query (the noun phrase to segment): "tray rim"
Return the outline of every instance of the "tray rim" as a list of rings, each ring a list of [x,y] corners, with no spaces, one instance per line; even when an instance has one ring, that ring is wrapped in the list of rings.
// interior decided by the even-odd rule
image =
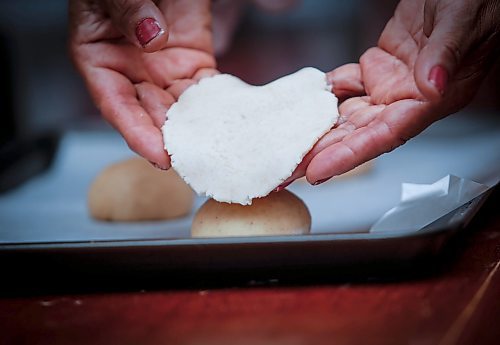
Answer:
[[[115,239],[80,241],[40,242],[24,242],[0,243],[0,252],[7,252],[29,250],[44,250],[96,248],[143,247],[167,247],[190,246],[207,246],[214,245],[221,246],[267,244],[281,244],[323,242],[358,241],[377,241],[405,239],[412,239],[430,236],[435,236],[445,233],[452,233],[459,228],[467,226],[470,221],[478,211],[496,187],[491,188],[466,204],[459,207],[420,230],[416,231],[408,231],[408,230],[385,232],[320,233],[316,233],[297,235],[244,236],[203,238],[135,239],[113,240]],[[459,219],[444,226],[433,227],[431,226],[452,213],[456,213],[460,215]]]

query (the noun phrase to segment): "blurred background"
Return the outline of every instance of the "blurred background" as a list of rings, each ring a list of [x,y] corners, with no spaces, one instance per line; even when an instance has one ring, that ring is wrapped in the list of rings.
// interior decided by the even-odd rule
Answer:
[[[367,48],[376,44],[376,40],[393,11],[397,2],[392,0],[319,1],[315,0],[277,1],[274,10],[256,5],[227,6],[232,1],[215,1],[216,15],[220,14],[214,22],[218,36],[217,47],[219,54],[219,66],[222,71],[235,74],[249,82],[261,84],[305,66],[315,66],[325,71],[348,62],[355,62]],[[46,131],[91,128],[102,126],[102,122],[68,56],[67,49],[67,1],[63,0],[24,0],[14,1],[0,0],[0,73],[3,85],[0,97],[3,122],[1,129],[1,143],[15,135],[25,136]],[[481,90],[477,107],[498,109],[500,103],[499,84],[492,77]],[[229,17],[239,17],[232,40],[223,33],[222,23]],[[279,6],[285,2],[289,6]],[[232,20],[227,25],[233,26]]]

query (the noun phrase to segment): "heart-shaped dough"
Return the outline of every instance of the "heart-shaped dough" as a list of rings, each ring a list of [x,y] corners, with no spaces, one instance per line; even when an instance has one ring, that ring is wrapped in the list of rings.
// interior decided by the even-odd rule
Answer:
[[[263,86],[252,86],[231,75],[223,74],[203,79],[199,83],[188,88],[168,111],[163,131],[165,147],[171,156],[172,166],[183,179],[199,194],[203,194],[222,202],[250,204],[252,199],[265,196],[288,178],[317,140],[334,125],[338,117],[337,100],[326,80],[326,74],[314,68],[308,67]]]

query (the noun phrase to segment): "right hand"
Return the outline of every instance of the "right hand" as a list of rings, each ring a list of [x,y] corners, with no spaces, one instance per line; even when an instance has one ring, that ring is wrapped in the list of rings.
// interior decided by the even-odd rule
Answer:
[[[210,0],[163,0],[154,2],[150,0],[70,0],[70,50],[75,63],[83,77],[94,101],[104,116],[123,136],[130,148],[160,168],[165,169],[170,167],[169,156],[164,149],[162,133],[160,129],[166,118],[166,112],[184,90],[201,78],[218,73],[212,47],[211,13]]]
[[[339,107],[341,122],[316,143],[290,178],[278,188],[282,188],[304,174],[312,185],[321,183],[334,176],[344,173],[365,162],[394,149],[418,134],[434,122],[464,107],[470,102],[498,55],[500,44],[500,1],[484,0],[401,0],[392,18],[383,30],[377,46],[369,49],[361,56],[359,64],[348,64],[340,67],[327,74],[336,95],[345,100]]]

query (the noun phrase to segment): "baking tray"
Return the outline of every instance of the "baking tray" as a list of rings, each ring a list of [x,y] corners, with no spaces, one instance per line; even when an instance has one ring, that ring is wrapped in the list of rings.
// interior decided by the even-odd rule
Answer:
[[[314,187],[298,182],[290,186],[291,191],[304,200],[312,215],[312,234],[296,236],[244,237],[202,239],[189,238],[189,230],[193,214],[206,199],[196,198],[192,213],[187,217],[166,222],[118,223],[98,222],[89,217],[86,205],[86,194],[93,179],[104,167],[115,161],[130,158],[131,153],[119,135],[113,132],[65,132],[52,168],[14,190],[0,195],[0,257],[4,279],[0,289],[13,285],[37,288],[45,283],[62,286],[74,281],[78,285],[90,285],[102,287],[105,281],[129,287],[148,281],[172,284],[180,281],[191,280],[197,282],[209,277],[217,281],[240,275],[240,282],[256,280],[260,277],[292,276],[302,277],[314,271],[318,276],[351,281],[351,274],[364,278],[372,277],[374,273],[389,274],[396,269],[398,278],[407,272],[414,273],[413,265],[423,261],[426,274],[435,266],[434,257],[477,211],[487,195],[483,195],[418,232],[368,233],[369,227],[386,211],[399,202],[401,182],[428,183],[450,173],[490,185],[497,181],[500,137],[494,126],[485,126],[480,135],[459,135],[460,141],[429,131],[396,151],[378,158],[370,172],[353,178],[335,181]],[[452,127],[448,118],[444,125]]]
[[[490,194],[490,190],[417,232],[363,233],[342,233],[278,236],[206,238],[139,240],[114,241],[110,240],[42,243],[13,243],[0,245],[0,259],[3,264],[4,277],[9,277],[11,282],[28,277],[32,280],[30,284],[43,284],[49,281],[58,284],[76,279],[83,281],[96,278],[108,281],[121,278],[136,279],[166,277],[177,280],[181,277],[188,277],[191,281],[208,274],[227,274],[233,272],[272,272],[276,274],[283,272],[306,272],[310,270],[334,273],[347,272],[366,272],[378,267],[392,272],[394,268],[408,269],[408,265],[423,259],[428,260],[438,254],[445,244],[460,230],[466,227]]]

